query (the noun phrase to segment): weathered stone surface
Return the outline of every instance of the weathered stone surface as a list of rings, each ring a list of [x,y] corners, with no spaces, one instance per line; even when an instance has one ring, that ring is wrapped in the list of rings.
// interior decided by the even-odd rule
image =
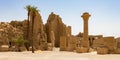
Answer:
[[[71,26],[67,26],[66,29],[66,33],[67,37],[70,37],[71,35]]]
[[[76,36],[76,37],[80,37],[83,38],[83,33],[79,32]]]
[[[114,50],[115,55],[116,54],[120,54],[120,48],[118,48]]]
[[[102,37],[104,38],[96,39],[93,41],[93,47],[94,49],[99,48],[103,48],[100,46],[105,46],[109,51],[106,53],[114,53],[114,51],[117,47],[116,44],[117,46],[116,41],[114,38],[115,37]],[[102,52],[101,51],[101,53],[102,53]]]
[[[92,46],[95,50],[97,47],[101,47],[99,46],[104,45],[104,41],[103,38],[99,38],[101,39],[97,39],[93,40],[93,45]]]
[[[44,30],[44,26],[42,20],[42,19],[38,11],[34,14],[36,15],[34,19],[34,23],[33,27],[34,25],[33,32],[33,40],[34,38],[33,42],[36,50],[37,49],[43,49],[41,50],[48,48],[44,46],[46,45],[43,45],[47,43],[47,36]],[[31,41],[32,39],[32,15],[30,13],[30,28],[29,37]]]
[[[88,33],[89,35],[88,28],[88,22],[90,16],[92,16],[88,13],[86,12],[82,14],[84,15],[80,16],[83,18],[84,24],[84,30],[83,37],[83,41],[80,42],[84,43],[80,45],[90,48],[88,47],[90,47],[89,38]]]
[[[23,46],[19,47],[15,46],[14,48],[10,48],[10,51],[15,51],[19,52],[26,51],[26,48]]]
[[[66,26],[62,21],[62,19],[58,16],[60,15],[57,15],[52,12],[49,16],[47,22],[45,26],[46,26],[47,40],[49,42],[51,42],[52,41],[50,37],[51,33],[51,31],[53,31],[55,36],[55,47],[59,47],[60,45],[60,36],[66,36]]]
[[[120,38],[116,38],[116,44],[117,48],[120,48]]]
[[[0,52],[4,52],[9,51],[9,46],[7,45],[1,45],[0,48]]]
[[[35,47],[35,49],[42,49],[43,50],[44,49],[43,46],[45,44],[47,43],[47,36],[45,31],[45,28],[41,18],[42,19],[40,15],[39,12],[34,13],[36,14],[35,18],[34,18],[33,38],[34,40],[33,41],[34,42],[34,47]],[[31,44],[31,40],[32,40],[32,17],[30,13],[30,21],[29,21],[29,31],[28,31],[28,23],[27,20],[24,20],[24,21],[13,21],[10,23],[14,27],[18,28],[19,29],[23,31],[23,36],[25,40],[28,40],[30,43]],[[29,36],[29,39],[27,39],[28,37],[27,37],[27,34],[30,34],[28,35]],[[28,32],[28,33],[27,32]],[[45,46],[44,46],[45,47]],[[46,48],[45,49],[46,49]]]
[[[66,38],[65,36],[61,36],[60,39],[60,51],[66,51],[67,47],[67,43]]]
[[[27,20],[23,20],[25,21],[11,21],[9,24],[18,29],[22,30],[23,32],[23,36],[24,40],[28,40],[27,37],[27,23],[28,25]]]
[[[73,37],[72,35],[68,41],[68,46],[67,50],[70,51],[74,51],[76,47],[77,42],[76,44],[78,37]]]
[[[0,22],[0,41],[1,45],[10,45],[10,43],[13,39],[14,38],[17,36],[22,36],[23,33],[22,30],[18,29],[14,27],[8,23]]]
[[[92,52],[97,51],[95,49],[91,48],[89,48],[89,52]]]
[[[112,53],[116,47],[116,42],[114,38],[115,37],[104,37],[103,40],[104,40],[104,44],[110,51],[110,53]]]
[[[50,35],[52,46],[53,47],[55,47],[55,36],[53,31],[51,31],[51,35]]]
[[[39,15],[38,12],[35,13],[36,16],[34,17],[34,22],[32,22],[32,14],[30,14],[30,21],[29,24],[30,26],[29,26],[29,29],[30,31],[29,31],[29,38],[30,38],[31,43],[33,43],[34,47],[36,51],[36,49],[41,49],[39,47],[40,46],[40,38],[42,38],[41,34],[40,33],[42,32],[40,31],[40,26],[42,26],[40,25],[41,24],[41,17],[37,15]],[[32,34],[32,29],[33,29],[33,34]],[[32,26],[34,27],[32,28]],[[32,40],[34,41],[32,42]],[[34,23],[32,24],[32,23]],[[39,19],[38,18],[39,18]],[[34,24],[34,25],[33,25]]]
[[[89,52],[89,48],[85,47],[76,47],[76,52],[79,53],[85,53]]]
[[[43,51],[48,49],[48,43],[46,42],[45,44],[45,42],[41,44],[39,48],[41,48],[39,49]]]
[[[53,50],[52,43],[48,43],[48,45],[46,46],[48,46],[47,50],[50,51],[52,51]]]
[[[81,47],[81,42],[82,38],[80,37],[76,37],[76,47]]]
[[[105,47],[98,47],[97,50],[97,54],[108,54],[109,53],[109,49]]]
[[[19,29],[23,31],[23,35],[22,35],[24,40],[28,41],[24,43],[27,50],[29,50],[30,44],[30,39],[27,37],[29,37],[28,33],[29,33],[28,25],[28,21],[26,20],[22,21],[11,21],[10,24],[11,25],[14,27],[17,27],[15,28]]]
[[[93,44],[96,42],[98,42],[93,40],[99,40],[104,37],[102,36],[104,35],[89,35],[90,46],[93,48],[95,46]]]
[[[88,43],[91,43],[87,40],[82,39],[81,42],[81,46],[84,47],[88,47],[89,49],[90,44]]]

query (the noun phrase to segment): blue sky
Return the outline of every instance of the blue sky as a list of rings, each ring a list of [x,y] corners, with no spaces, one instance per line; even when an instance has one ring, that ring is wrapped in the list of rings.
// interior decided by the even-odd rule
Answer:
[[[120,0],[0,0],[0,21],[3,21],[8,22],[12,20],[19,20],[21,21],[27,18],[27,12],[24,8],[25,6],[29,4],[32,5],[37,6],[40,11],[40,13],[42,17],[44,23],[46,23],[48,17],[51,12],[53,12],[61,16],[63,22],[67,25],[71,25],[72,27],[72,34],[78,34],[79,32],[83,32],[83,21],[81,17],[82,13],[87,12],[89,12],[91,15],[89,22],[89,33],[90,35],[94,35],[103,34],[105,36],[113,36],[117,37],[120,36]]]

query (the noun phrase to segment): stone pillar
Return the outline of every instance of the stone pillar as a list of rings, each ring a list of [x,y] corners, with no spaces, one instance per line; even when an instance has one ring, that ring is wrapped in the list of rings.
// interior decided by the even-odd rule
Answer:
[[[51,31],[51,38],[50,36],[51,39],[52,47],[56,47],[54,46],[55,44],[55,36],[53,31]]]
[[[66,30],[67,36],[67,37],[71,36],[71,26],[68,26]]]
[[[84,15],[80,16],[83,18],[84,24],[84,29],[83,40],[85,41],[82,41],[82,46],[87,47],[89,47],[89,43],[88,30],[88,22],[90,15],[90,14],[86,12],[82,14]]]
[[[60,39],[60,51],[66,51],[67,46],[66,45],[66,37],[65,36],[61,36]]]

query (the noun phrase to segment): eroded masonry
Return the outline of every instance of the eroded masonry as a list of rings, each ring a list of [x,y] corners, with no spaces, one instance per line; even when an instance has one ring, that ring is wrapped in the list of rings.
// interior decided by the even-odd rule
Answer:
[[[33,26],[31,14],[30,17],[29,26],[28,24],[28,20],[20,21],[11,21],[10,23],[4,22],[0,22],[0,51],[19,51],[17,50],[23,51],[27,50],[30,51],[31,49],[31,44],[33,43],[34,50],[41,50],[43,51],[48,50],[52,51],[54,47],[60,48],[60,51],[67,51],[81,53],[86,53],[94,51],[97,51],[98,54],[120,54],[120,38],[114,38],[113,36],[103,37],[103,35],[89,35],[88,22],[91,15],[88,13],[86,12],[80,17],[83,18],[84,26],[84,32],[77,35],[72,35],[71,32],[72,27],[70,26],[68,26],[62,22],[62,20],[60,16],[55,14],[52,12],[49,16],[46,24],[43,24],[42,18],[38,11],[37,13],[36,11],[36,15],[34,19],[34,24]],[[18,44],[19,42],[18,43],[14,42],[15,37],[19,37],[17,36],[22,36],[24,41],[24,43]],[[31,27],[34,26],[34,28]],[[33,37],[33,42],[32,40]],[[33,32],[32,31],[33,28]],[[33,35],[31,34],[33,33]]]

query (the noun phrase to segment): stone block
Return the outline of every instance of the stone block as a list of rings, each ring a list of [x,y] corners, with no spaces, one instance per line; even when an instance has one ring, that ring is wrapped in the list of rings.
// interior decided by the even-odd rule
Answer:
[[[0,51],[3,52],[9,51],[9,48],[3,47],[1,49],[0,47]]]
[[[116,42],[117,48],[120,48],[120,38],[116,38]]]
[[[84,47],[88,47],[89,49],[90,45],[88,40],[83,40],[82,38],[81,42],[81,46]]]
[[[120,54],[120,48],[118,48],[114,50],[115,55],[116,54]]]
[[[3,52],[9,51],[9,49],[8,45],[3,45],[1,46],[0,47],[0,51]]]
[[[43,43],[39,46],[40,50],[42,50],[43,51],[48,49],[48,43]],[[49,47],[54,48],[52,46]]]
[[[70,51],[74,51],[76,48],[76,44],[78,37],[70,37],[70,39],[68,41],[68,46],[67,50]]]
[[[76,52],[79,53],[85,53],[89,52],[89,48],[85,47],[76,47]]]
[[[52,43],[48,43],[48,48],[47,49],[48,51],[52,51],[53,50]]]
[[[117,48],[120,48],[120,42],[117,42]]]
[[[99,38],[101,39],[97,39],[93,40],[93,45],[92,46],[95,50],[97,47],[101,47],[99,46],[104,45],[104,43],[103,38]]]
[[[65,51],[67,47],[66,45],[67,41],[66,43],[66,37],[65,36],[61,36],[60,39],[60,51]]]
[[[113,51],[116,47],[116,42],[114,38],[115,37],[105,37],[103,39],[104,41],[104,45],[111,51]]]
[[[25,47],[20,47],[20,50],[23,51],[27,51]]]
[[[97,54],[108,54],[109,53],[109,49],[105,47],[98,47],[97,50]]]

